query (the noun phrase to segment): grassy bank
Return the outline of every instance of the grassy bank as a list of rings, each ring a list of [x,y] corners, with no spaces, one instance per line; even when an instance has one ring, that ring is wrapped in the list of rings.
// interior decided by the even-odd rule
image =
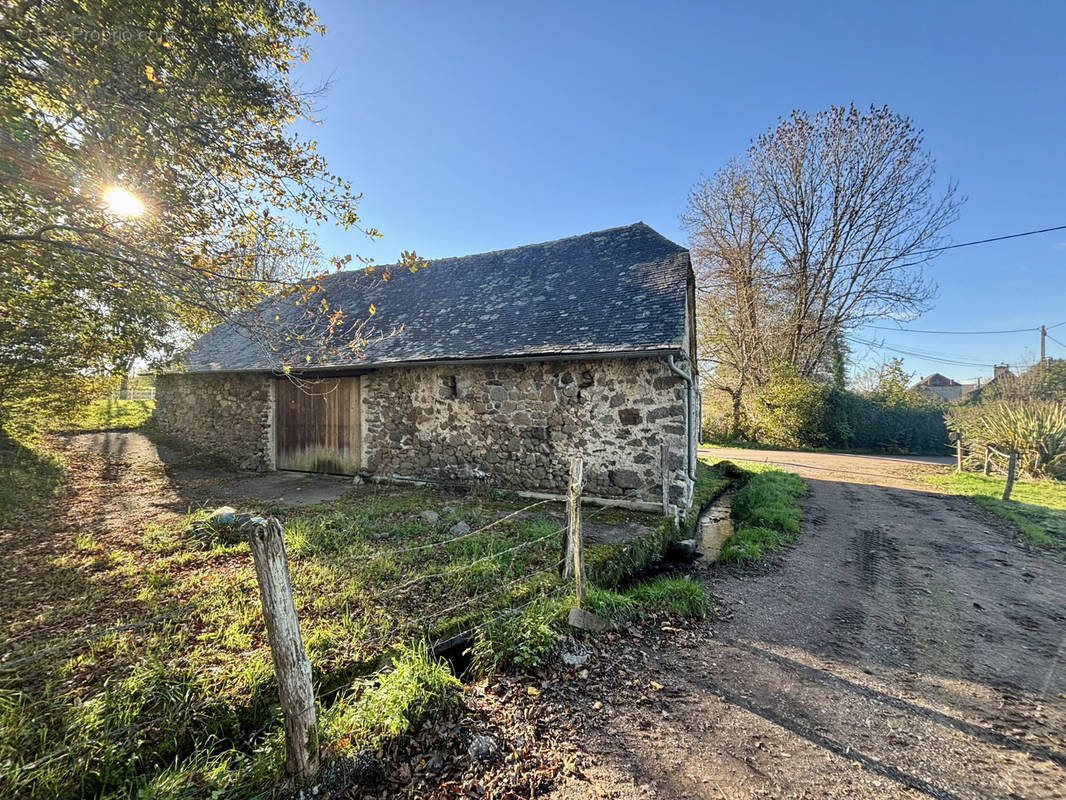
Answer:
[[[151,414],[155,402],[148,400],[128,401],[104,399],[94,401],[68,418],[50,418],[37,412],[28,405],[9,419],[6,429],[0,429],[0,528],[22,511],[45,504],[54,496],[63,479],[63,460],[44,445],[44,432],[51,429],[78,430],[106,430],[138,428]]]
[[[171,523],[132,530],[49,532],[55,543],[45,555],[31,546],[11,553],[13,571],[27,576],[23,592],[0,596],[4,625],[0,661],[0,795],[34,797],[103,796],[242,797],[259,795],[275,778],[282,758],[276,688],[247,544],[224,529],[201,525],[204,512]],[[454,701],[456,684],[418,643],[473,629],[474,669],[536,666],[564,633],[572,583],[557,578],[562,507],[546,504],[509,517],[527,503],[505,495],[452,495],[437,491],[365,487],[327,507],[255,509],[275,513],[283,522],[297,607],[323,713],[321,731],[327,752],[341,754],[403,734],[421,718]],[[635,613],[647,607],[700,615],[706,611],[706,598],[695,584],[659,581],[646,588],[589,590]],[[622,581],[663,550],[647,546],[639,560],[621,557],[617,566],[599,562]],[[666,526],[652,538],[664,549],[678,535]],[[452,532],[458,522],[466,522],[473,535]]]
[[[63,480],[63,466],[60,458],[41,447],[39,438],[35,435],[13,436],[0,429],[0,529],[6,525],[23,510],[46,504],[52,499]]]
[[[0,794],[43,797],[165,791],[156,784],[180,780],[211,787],[218,763],[225,763],[225,783],[260,787],[276,758],[276,689],[247,544],[206,530],[191,536],[186,529],[200,514],[172,525],[150,527],[142,532],[70,533],[56,539],[64,543],[44,559],[30,547],[25,556],[26,591],[1,599],[6,638],[0,685]],[[497,519],[517,506],[506,499],[448,497],[417,491],[367,491],[322,509],[277,510],[283,522],[301,625],[320,695],[331,693],[388,663],[403,643],[443,637],[478,625],[506,609],[561,598],[570,588],[556,577],[560,523],[537,510],[517,518]],[[461,520],[474,529],[496,522],[483,533],[459,539],[449,530]],[[423,522],[419,512],[436,508],[441,519]],[[341,691],[341,706],[356,703]],[[53,761],[51,754],[72,748]]]
[[[723,545],[719,559],[726,562],[759,562],[769,553],[781,549],[794,539],[800,528],[801,511],[795,500],[806,492],[806,484],[798,475],[759,464],[741,462],[741,466],[748,473],[744,484],[733,496],[731,513],[734,525],[734,534]]]
[[[1021,480],[1016,482],[1012,491],[1012,499],[1005,502],[1001,499],[1006,479],[969,473],[953,473],[922,474],[921,480],[947,492],[970,497],[982,507],[1014,524],[1029,544],[1060,554],[1066,554],[1066,482],[1047,480]]]

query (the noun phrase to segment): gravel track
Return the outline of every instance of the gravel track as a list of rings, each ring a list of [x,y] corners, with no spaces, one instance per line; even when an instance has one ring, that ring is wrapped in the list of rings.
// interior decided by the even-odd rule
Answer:
[[[1016,543],[1011,532],[966,499],[938,494],[911,479],[929,461],[790,452],[713,450],[713,457],[769,461],[802,474],[811,490],[803,500],[804,522],[798,544],[766,567],[742,571],[711,567],[700,576],[720,601],[723,618],[705,625],[694,648],[652,648],[642,652],[648,679],[666,686],[659,706],[619,702],[590,733],[588,783],[561,787],[558,796],[700,798],[1066,798],[1066,567]]]

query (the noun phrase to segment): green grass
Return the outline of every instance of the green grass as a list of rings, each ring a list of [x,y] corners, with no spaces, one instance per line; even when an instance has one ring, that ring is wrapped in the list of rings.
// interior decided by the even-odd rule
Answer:
[[[800,528],[801,512],[795,500],[806,492],[806,484],[799,476],[761,464],[742,463],[742,467],[750,473],[746,483],[733,496],[731,513],[735,528],[734,533],[723,545],[718,559],[725,562],[759,562],[767,553],[781,549],[794,539]]]
[[[109,430],[138,428],[148,420],[154,408],[154,400],[120,400],[104,398],[93,402],[76,414],[68,426],[62,426],[69,430]]]
[[[8,663],[46,646],[60,649],[22,667],[0,668],[0,795],[34,797],[88,795],[118,798],[152,784],[152,793],[167,797],[165,787],[185,781],[200,787],[195,796],[261,791],[278,763],[277,693],[248,546],[188,535],[186,525],[205,514],[198,511],[178,525],[150,525],[137,535],[126,530],[85,535],[61,531],[54,553],[8,554],[25,560],[26,591],[0,597]],[[449,543],[449,527],[462,518],[474,529],[520,504],[512,500],[373,488],[349,495],[329,508],[276,510],[285,527],[293,585],[305,641],[320,697],[372,674],[405,649],[399,643],[441,638],[476,626],[510,608],[543,601],[565,611],[570,585],[557,578],[559,521],[539,513],[503,521],[480,535]],[[147,618],[187,604],[193,608],[154,624],[86,640],[86,632]],[[520,616],[514,636],[528,640],[537,636],[532,617]],[[419,520],[419,511],[455,507],[432,526]],[[27,771],[21,767],[68,746],[70,754]],[[380,738],[364,720],[352,729],[373,742]],[[336,714],[358,698],[341,691]],[[523,656],[504,653],[499,660],[522,664]],[[400,729],[395,714],[380,735]],[[434,542],[440,546],[405,551]]]
[[[35,506],[42,506],[53,498],[63,479],[63,465],[60,458],[42,448],[36,436],[13,437],[0,429],[0,527],[4,526],[20,513]]]
[[[650,581],[634,584],[626,589],[625,595],[633,601],[639,609],[651,609],[689,618],[704,618],[710,609],[710,597],[699,583],[685,576],[661,576]]]
[[[924,473],[919,479],[949,493],[971,497],[975,502],[996,515],[1013,523],[1030,544],[1053,552],[1066,553],[1066,482],[1049,480],[1018,480],[1013,486],[1011,501],[1001,501],[1006,479],[975,474],[974,473]]]
[[[626,621],[649,611],[658,611],[689,618],[704,618],[711,607],[710,597],[700,584],[686,576],[661,575],[648,581],[635,583],[620,592],[590,585],[586,597],[588,609],[606,619],[614,621]]]
[[[173,524],[150,524],[142,530],[57,531],[50,550],[8,553],[27,577],[23,592],[0,595],[0,768],[0,796],[41,797],[242,797],[258,795],[275,780],[284,760],[275,682],[250,555],[242,539],[190,534],[190,525],[208,514],[202,509]],[[499,517],[525,504],[508,495],[452,495],[440,491],[365,487],[326,507],[238,509],[276,514],[283,523],[297,608],[322,710],[323,747],[336,754],[385,742],[451,702],[455,681],[416,644],[474,629],[472,652],[474,671],[537,666],[565,634],[572,584],[557,577],[562,507],[547,506],[507,520]],[[707,611],[706,595],[691,581],[661,580],[620,592],[624,605],[700,616]],[[645,543],[600,554],[598,569],[620,585],[662,555],[679,534],[666,520]],[[448,529],[461,519],[475,529],[497,520],[490,530],[455,542]],[[112,628],[178,609],[182,612],[134,630]],[[426,524],[418,515],[428,508],[442,513],[438,523]],[[54,648],[41,658],[21,665],[14,662],[44,648]]]
[[[691,509],[683,519],[679,528],[672,520],[662,519],[653,531],[642,536],[617,542],[608,542],[588,547],[585,552],[586,572],[589,581],[605,588],[617,588],[659,560],[676,542],[695,536],[700,510],[730,485],[734,479],[725,465],[718,467],[699,462],[697,466],[697,477]]]
[[[479,633],[472,648],[472,667],[476,673],[485,673],[515,667],[534,667],[543,662],[559,638],[568,631],[564,622],[574,598],[568,595],[564,597],[549,597],[539,598],[522,609],[521,613],[494,622]],[[589,580],[586,585],[586,608],[610,621],[624,621],[653,610],[686,617],[699,618],[706,616],[711,605],[709,596],[702,586],[689,578],[663,575],[647,581],[634,582],[624,589],[603,587]]]
[[[393,658],[390,669],[348,692],[323,717],[320,727],[327,740],[333,743],[334,749],[342,751],[355,742],[376,747],[403,736],[424,720],[460,703],[462,685],[443,662],[432,659],[425,644],[417,644],[403,649]]]

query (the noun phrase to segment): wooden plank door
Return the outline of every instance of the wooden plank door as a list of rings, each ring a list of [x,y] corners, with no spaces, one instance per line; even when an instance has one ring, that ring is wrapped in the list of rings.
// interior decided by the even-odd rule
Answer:
[[[305,385],[281,378],[276,383],[275,439],[277,469],[352,475],[360,466],[360,389],[358,376],[322,380]]]

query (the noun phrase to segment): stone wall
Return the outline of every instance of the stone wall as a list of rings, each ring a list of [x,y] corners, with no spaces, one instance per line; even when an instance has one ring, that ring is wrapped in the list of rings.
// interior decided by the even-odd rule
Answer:
[[[663,358],[641,358],[499,365],[380,369],[362,377],[363,467],[370,473],[440,479],[501,487],[559,493],[566,489],[571,454],[584,454],[586,492],[602,496],[662,500],[661,442],[667,444],[671,503],[678,504],[685,489],[686,430],[683,399],[685,383],[669,370]]]
[[[274,468],[274,452],[272,433],[274,407],[272,379],[268,375],[216,374],[164,374],[157,377],[155,409],[152,420],[161,430],[185,442],[196,451],[225,459],[241,469],[266,470]]]
[[[678,505],[685,490],[686,429],[684,415],[684,382],[669,370],[662,357],[489,365],[378,369],[361,376],[362,470],[371,474],[423,478],[553,493],[565,492],[572,454],[584,455],[586,492],[601,496],[661,501],[662,444],[666,444],[670,502]],[[224,373],[160,375],[157,381],[155,425],[199,451],[221,457],[242,469],[265,470],[274,468],[273,380],[271,376]]]

